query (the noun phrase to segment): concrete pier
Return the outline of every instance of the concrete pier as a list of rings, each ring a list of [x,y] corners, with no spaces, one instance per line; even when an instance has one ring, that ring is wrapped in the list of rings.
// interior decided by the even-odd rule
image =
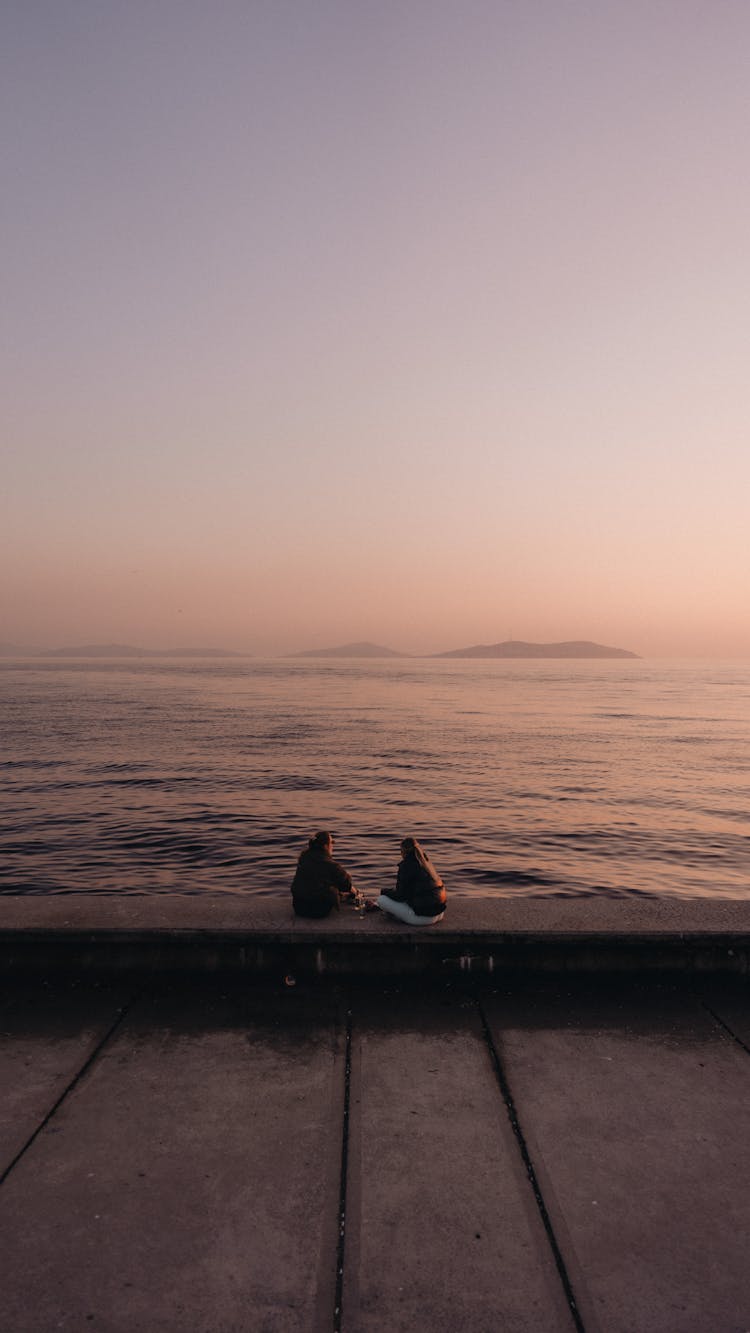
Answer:
[[[599,979],[505,985],[309,981],[288,988],[244,981],[141,983],[138,990],[90,984],[7,984],[0,1009],[0,1073],[2,1077],[0,1222],[4,1326],[19,1333],[92,1328],[112,1333],[368,1330],[574,1330],[737,1333],[750,1327],[750,1194],[750,1000],[745,983],[714,978],[666,983]]]
[[[240,904],[134,900],[112,904],[50,900],[0,902],[0,1244],[3,1253],[2,1326],[19,1333],[92,1329],[110,1333],[322,1333],[503,1332],[746,1333],[750,1328],[750,1192],[750,992],[745,975],[748,905],[688,905],[693,911],[629,912],[630,936],[620,904],[585,904],[585,917],[560,904],[451,905],[452,921],[418,936],[378,917],[302,924]],[[380,969],[356,966],[381,949]],[[281,964],[299,969],[285,986]]]
[[[451,898],[444,920],[433,928],[410,928],[378,912],[359,918],[349,906],[319,922],[295,919],[289,898],[169,895],[149,897],[44,896],[0,898],[0,965],[6,973],[69,971],[72,975],[125,973],[129,971],[231,973],[274,976],[291,969],[306,975],[377,976],[417,973],[443,979],[454,974],[557,972],[670,971],[675,973],[750,972],[750,901],[622,899],[499,899]]]

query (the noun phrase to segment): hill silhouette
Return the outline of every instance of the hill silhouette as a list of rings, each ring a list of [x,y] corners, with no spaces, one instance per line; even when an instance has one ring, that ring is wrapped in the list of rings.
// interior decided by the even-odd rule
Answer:
[[[361,641],[323,649],[307,650],[292,655],[298,658],[336,658],[340,657],[359,658],[384,658],[403,657],[407,655],[394,649],[366,641]]]
[[[124,658],[163,658],[238,657],[243,655],[232,651],[214,648],[172,649],[146,649],[130,645],[112,644],[87,644],[89,645],[67,646],[45,651],[41,656],[54,658],[59,657]]]
[[[3,642],[0,645],[0,656],[7,656],[11,657],[22,656],[32,656],[37,654],[39,650],[31,647]]]
[[[567,641],[556,643],[537,643],[514,640],[510,640],[489,645],[476,645],[432,655],[441,658],[502,658],[506,659],[519,658],[581,658],[593,658],[636,659],[639,655],[628,650],[601,645],[591,641]]]

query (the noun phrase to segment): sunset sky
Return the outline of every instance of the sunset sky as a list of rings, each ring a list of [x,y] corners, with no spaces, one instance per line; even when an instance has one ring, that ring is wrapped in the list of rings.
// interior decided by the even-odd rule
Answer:
[[[4,0],[0,36],[0,141],[2,152],[3,437],[0,641],[43,646],[113,640],[162,647],[215,645],[267,654],[364,638],[419,652],[506,639],[590,638],[650,655],[750,656],[750,244],[750,4],[745,0],[417,0],[368,4],[351,0]]]

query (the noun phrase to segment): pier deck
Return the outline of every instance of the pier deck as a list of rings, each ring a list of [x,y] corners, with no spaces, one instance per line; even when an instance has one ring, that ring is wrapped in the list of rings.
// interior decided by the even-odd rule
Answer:
[[[665,981],[632,976],[509,979],[456,976],[440,985],[423,978],[300,978],[292,988],[264,978],[225,974],[211,977],[34,978],[6,978],[0,1002],[0,1242],[4,1259],[3,1323],[15,1333],[89,1329],[107,1333],[294,1333],[427,1330],[431,1333],[582,1330],[591,1333],[739,1333],[750,1328],[750,1190],[750,1001],[744,980],[700,973]]]

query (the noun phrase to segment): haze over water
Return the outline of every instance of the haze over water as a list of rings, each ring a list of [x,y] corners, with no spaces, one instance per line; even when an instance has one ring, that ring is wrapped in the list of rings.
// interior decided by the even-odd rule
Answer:
[[[331,828],[337,836],[336,853],[365,891],[374,892],[393,880],[401,835],[422,837],[454,895],[747,896],[750,883],[750,664],[659,662],[249,661],[1,662],[0,667],[0,772],[6,794],[0,892],[20,894],[130,894],[211,893],[286,896],[298,852],[315,829]]]

